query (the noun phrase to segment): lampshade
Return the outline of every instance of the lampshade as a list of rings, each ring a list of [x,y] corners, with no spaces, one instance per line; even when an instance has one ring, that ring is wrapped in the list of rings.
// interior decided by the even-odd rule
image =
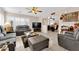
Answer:
[[[11,27],[11,24],[8,20],[6,23],[5,21],[5,26],[7,26]]]

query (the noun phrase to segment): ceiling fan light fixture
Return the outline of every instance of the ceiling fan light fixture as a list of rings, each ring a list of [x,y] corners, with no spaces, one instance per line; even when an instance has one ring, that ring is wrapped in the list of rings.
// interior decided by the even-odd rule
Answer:
[[[32,9],[32,13],[35,13],[34,9],[33,11]]]
[[[51,14],[51,15],[55,15],[55,12],[54,12],[52,13]]]
[[[33,7],[29,13],[37,14],[38,12],[42,12],[40,9],[39,11],[37,7]]]

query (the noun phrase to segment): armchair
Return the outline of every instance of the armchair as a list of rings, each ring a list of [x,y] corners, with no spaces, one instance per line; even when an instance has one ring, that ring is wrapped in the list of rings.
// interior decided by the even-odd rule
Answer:
[[[16,40],[16,33],[11,33],[5,34],[3,29],[1,25],[0,28],[0,45],[4,43],[11,42],[15,42]]]
[[[58,34],[58,44],[62,47],[72,51],[79,51],[79,30],[74,31],[76,32],[72,32],[64,34]]]
[[[24,32],[32,31],[31,30],[28,25],[20,25],[16,26],[16,36],[19,36],[24,35]]]

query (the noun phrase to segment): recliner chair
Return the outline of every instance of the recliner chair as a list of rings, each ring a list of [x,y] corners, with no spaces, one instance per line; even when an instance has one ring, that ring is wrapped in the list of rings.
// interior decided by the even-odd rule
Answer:
[[[64,34],[58,34],[58,44],[62,47],[72,51],[79,51],[79,29],[74,32],[68,32]]]
[[[32,31],[31,30],[28,25],[20,25],[16,26],[16,36],[19,36],[24,35],[24,32]]]
[[[12,33],[6,34],[5,33],[1,25],[0,28],[0,45],[4,43],[11,42],[9,41],[14,42],[16,42],[16,33]]]

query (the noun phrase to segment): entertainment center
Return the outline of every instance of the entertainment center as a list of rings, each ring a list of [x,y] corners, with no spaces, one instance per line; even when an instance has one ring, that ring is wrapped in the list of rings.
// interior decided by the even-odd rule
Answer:
[[[33,31],[36,32],[41,32],[41,22],[33,22],[32,25]]]

